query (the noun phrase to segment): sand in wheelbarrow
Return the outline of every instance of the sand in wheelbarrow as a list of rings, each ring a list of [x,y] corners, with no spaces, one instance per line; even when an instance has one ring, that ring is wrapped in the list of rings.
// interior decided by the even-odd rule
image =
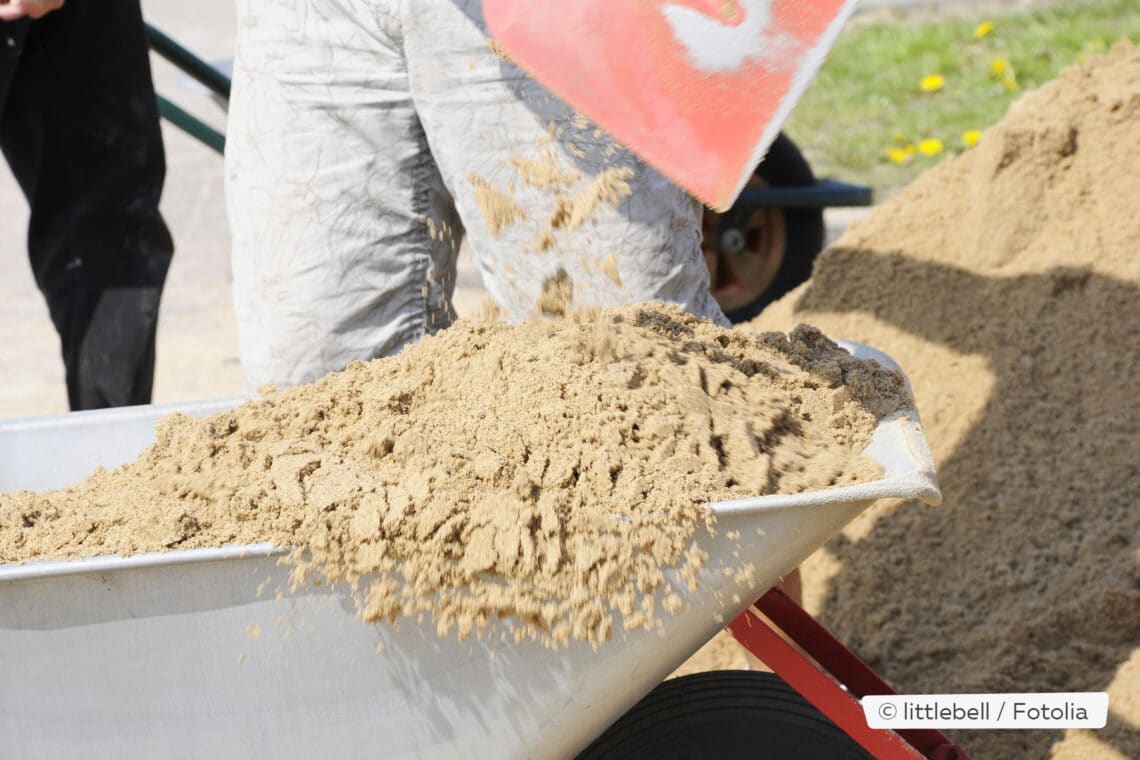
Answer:
[[[979,146],[939,164],[855,226],[819,257],[812,279],[761,315],[751,327],[773,331],[806,321],[836,338],[865,342],[889,353],[907,372],[936,462],[945,503],[934,509],[917,504],[885,504],[868,512],[813,559],[806,572],[806,595],[825,623],[904,693],[1076,691],[1110,691],[1110,717],[1103,731],[951,731],[975,758],[1140,757],[1140,236],[1140,48],[1123,41],[1105,56],[1077,65],[1013,105],[1002,122],[984,132]]]
[[[277,391],[206,420],[175,414],[159,421],[156,443],[131,464],[97,472],[72,489],[0,495],[0,563],[261,542],[297,547],[295,578],[360,582],[361,614],[368,622],[429,615],[442,635],[484,635],[500,615],[515,618],[514,634],[555,646],[573,639],[601,643],[615,627],[646,628],[680,603],[661,570],[680,567],[682,582],[690,581],[705,559],[699,543],[711,528],[706,502],[765,493],[794,493],[875,479],[879,466],[859,454],[878,420],[910,402],[900,375],[852,357],[810,327],[773,335],[741,334],[692,317],[675,307],[642,305],[525,322],[461,322],[390,357],[353,365],[309,385]]]

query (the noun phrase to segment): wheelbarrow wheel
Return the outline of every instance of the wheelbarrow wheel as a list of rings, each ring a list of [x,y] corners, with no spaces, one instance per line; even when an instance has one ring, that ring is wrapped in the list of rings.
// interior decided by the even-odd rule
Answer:
[[[722,216],[705,210],[705,241],[714,241],[719,218],[731,218],[745,221],[748,230],[744,249],[735,253],[716,253],[705,249],[713,294],[730,321],[735,324],[753,319],[767,306],[809,278],[814,261],[823,246],[825,235],[823,209],[819,207],[791,208],[759,208],[749,213],[738,205]],[[768,153],[757,169],[749,186],[766,187],[797,187],[815,185],[816,179],[807,161],[793,141],[781,132],[770,147]]]
[[[739,759],[838,760],[844,758],[871,758],[869,754],[775,674],[749,671],[718,671],[690,675],[666,681],[645,697],[580,754],[577,760],[609,760],[627,758],[734,760]]]

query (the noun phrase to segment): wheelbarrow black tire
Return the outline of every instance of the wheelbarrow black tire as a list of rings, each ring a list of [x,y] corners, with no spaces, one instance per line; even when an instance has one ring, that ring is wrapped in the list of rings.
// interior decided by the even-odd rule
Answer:
[[[715,671],[686,676],[666,681],[645,697],[578,756],[578,760],[622,760],[628,758],[652,758],[656,760],[759,760],[840,760],[846,758],[870,759],[870,755],[817,709],[774,674],[748,671]]]
[[[783,261],[770,286],[752,303],[725,314],[734,325],[754,318],[767,306],[810,278],[815,259],[822,249],[825,238],[824,208],[818,207],[780,209],[785,218],[786,238]],[[766,156],[757,169],[758,176],[771,187],[794,187],[815,185],[816,179],[809,164],[796,144],[781,132],[770,147]]]

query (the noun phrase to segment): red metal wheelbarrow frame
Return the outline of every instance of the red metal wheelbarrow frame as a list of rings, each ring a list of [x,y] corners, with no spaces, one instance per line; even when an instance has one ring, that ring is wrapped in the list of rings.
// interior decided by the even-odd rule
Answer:
[[[868,695],[892,695],[898,693],[823,626],[778,588],[773,588],[727,627],[736,640],[876,758],[926,758],[930,760],[969,760],[968,754],[939,731],[932,729],[873,729],[868,726],[859,699]],[[759,617],[757,610],[768,619]]]

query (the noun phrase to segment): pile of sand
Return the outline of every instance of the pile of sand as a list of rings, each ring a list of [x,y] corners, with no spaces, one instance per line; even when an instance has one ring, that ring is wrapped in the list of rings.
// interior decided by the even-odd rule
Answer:
[[[284,390],[203,420],[177,414],[160,420],[156,442],[135,462],[113,471],[101,470],[68,490],[0,495],[0,563],[260,542],[294,547],[295,577],[358,583],[362,616],[368,621],[429,614],[441,634],[483,635],[496,617],[512,616],[515,635],[554,645],[573,639],[603,642],[616,624],[637,628],[652,626],[661,606],[673,612],[680,603],[661,570],[674,566],[690,582],[705,560],[697,540],[711,528],[706,502],[765,493],[791,493],[874,479],[878,466],[859,455],[878,419],[908,403],[899,375],[851,357],[811,328],[764,336],[728,331],[669,306],[639,306],[519,324],[461,322],[388,358],[351,366],[310,385]]]
[[[945,501],[937,510],[917,504],[884,505],[857,522],[808,567],[805,591],[825,623],[903,692],[1110,691],[1108,728],[1098,732],[961,731],[953,734],[974,757],[1042,757],[1062,738],[1058,755],[1140,757],[1140,655],[1140,444],[1140,115],[1140,48],[1123,42],[1104,58],[1067,70],[1057,80],[1021,99],[975,149],[940,164],[849,231],[818,259],[812,280],[762,314],[752,327],[771,331],[807,321],[834,337],[864,342],[888,352],[907,372],[934,453]]]

